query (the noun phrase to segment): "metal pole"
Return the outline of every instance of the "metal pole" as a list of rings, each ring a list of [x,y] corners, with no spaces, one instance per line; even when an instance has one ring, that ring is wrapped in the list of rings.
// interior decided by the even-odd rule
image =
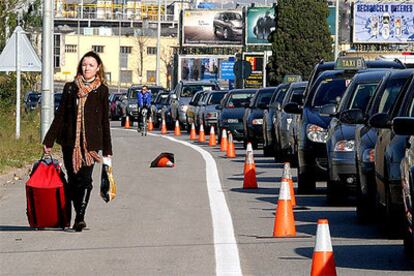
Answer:
[[[335,61],[338,57],[339,53],[339,0],[336,0],[336,5],[335,22]]]
[[[121,19],[119,22],[119,31],[118,29],[119,35],[119,48],[118,52],[119,51],[118,55],[119,69],[118,86],[118,93],[120,92],[121,80],[121,72],[122,74],[121,67]]]
[[[54,77],[55,59],[54,61],[55,56],[54,41],[55,37],[54,30],[54,2],[56,1],[51,1],[51,13],[49,22],[49,26],[52,35],[49,35],[49,41],[51,52],[51,68],[49,77],[50,89],[51,93],[50,94],[50,115],[49,113],[50,118],[50,122],[52,122],[54,118],[54,113],[55,109],[54,102]]]
[[[20,107],[21,81],[20,55],[20,29],[19,29],[17,30],[16,31],[16,135],[16,139],[20,139]]]
[[[50,21],[53,21],[52,12],[52,0],[43,0],[43,22],[42,45],[42,87],[41,110],[41,140],[43,140],[51,124],[51,119],[50,121],[52,111],[51,108],[51,89],[50,76],[53,70],[53,58],[52,60],[53,53],[52,44],[50,43],[50,39],[52,31],[50,27]]]
[[[161,0],[158,0],[158,19],[157,38],[157,48],[156,67],[156,85],[159,86],[160,84],[160,57],[161,51],[160,47],[161,29]]]

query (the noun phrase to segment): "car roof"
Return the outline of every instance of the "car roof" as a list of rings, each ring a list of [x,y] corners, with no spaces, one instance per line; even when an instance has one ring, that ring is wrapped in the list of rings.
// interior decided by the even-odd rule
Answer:
[[[304,81],[302,82],[294,82],[289,85],[291,85],[290,88],[302,87],[306,87],[308,83],[308,81]]]
[[[217,85],[217,83],[216,82],[208,81],[193,81],[181,80],[180,82],[184,85]]]
[[[258,90],[256,89],[234,89],[229,92],[231,93],[254,93]]]
[[[381,79],[386,75],[393,71],[393,69],[385,69],[383,70],[373,70],[360,72],[355,75],[352,81],[361,82],[373,81]]]

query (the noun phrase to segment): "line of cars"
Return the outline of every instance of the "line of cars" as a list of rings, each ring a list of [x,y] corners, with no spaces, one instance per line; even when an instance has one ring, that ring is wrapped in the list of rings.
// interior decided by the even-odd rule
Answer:
[[[400,61],[365,61],[360,58],[349,58],[343,57],[334,62],[320,62],[315,68],[304,91],[303,98],[295,102],[284,103],[283,110],[297,117],[290,123],[298,131],[290,135],[297,143],[293,158],[297,158],[298,176],[298,192],[303,194],[315,192],[315,181],[327,181],[327,201],[331,204],[356,203],[357,216],[361,223],[376,219],[389,237],[403,237],[406,252],[412,257],[414,252],[413,198],[414,194],[413,181],[413,173],[414,111],[414,69],[406,69]]]
[[[25,95],[23,100],[23,104],[25,112],[27,113],[41,108],[41,96],[42,94],[36,91],[28,91]],[[62,92],[55,92],[54,95],[54,105],[55,113],[59,106],[62,98]]]

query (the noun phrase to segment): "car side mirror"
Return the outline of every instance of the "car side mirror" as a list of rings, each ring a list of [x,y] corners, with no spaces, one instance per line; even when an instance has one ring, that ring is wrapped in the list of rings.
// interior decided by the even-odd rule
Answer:
[[[387,113],[378,113],[371,116],[371,117],[368,122],[368,123],[371,127],[378,128],[391,128],[391,124],[389,120],[389,117]]]
[[[177,99],[177,95],[176,94],[172,94],[171,97],[171,99],[176,100]]]
[[[337,113],[337,105],[335,104],[327,104],[323,106],[322,106],[320,110],[320,115],[324,117],[332,117],[336,115]]]
[[[362,110],[358,109],[349,109],[351,110],[346,110],[340,113],[339,118],[339,119],[342,123],[351,124],[365,124],[366,122],[366,118]]]
[[[395,134],[402,135],[414,135],[414,118],[408,117],[397,117],[393,119],[392,124],[392,129]]]
[[[301,109],[303,108],[296,103],[291,103],[293,102],[286,104],[284,107],[284,111],[287,113],[298,114],[302,114],[303,109]]]

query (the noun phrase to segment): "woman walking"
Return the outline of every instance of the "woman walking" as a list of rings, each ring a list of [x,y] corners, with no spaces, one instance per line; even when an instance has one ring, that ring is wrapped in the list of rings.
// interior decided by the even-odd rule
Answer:
[[[44,153],[50,153],[55,141],[62,146],[63,158],[68,177],[70,196],[74,206],[76,214],[75,221],[73,227],[74,230],[80,232],[86,227],[85,219],[85,214],[92,188],[92,173],[95,162],[101,162],[101,158],[98,152],[102,150],[103,159],[111,158],[112,154],[112,149],[109,118],[108,92],[108,88],[105,83],[105,78],[104,67],[99,55],[91,51],[85,54],[80,61],[77,68],[77,74],[74,81],[65,84],[63,91],[62,100],[54,119],[43,141],[44,149]]]

